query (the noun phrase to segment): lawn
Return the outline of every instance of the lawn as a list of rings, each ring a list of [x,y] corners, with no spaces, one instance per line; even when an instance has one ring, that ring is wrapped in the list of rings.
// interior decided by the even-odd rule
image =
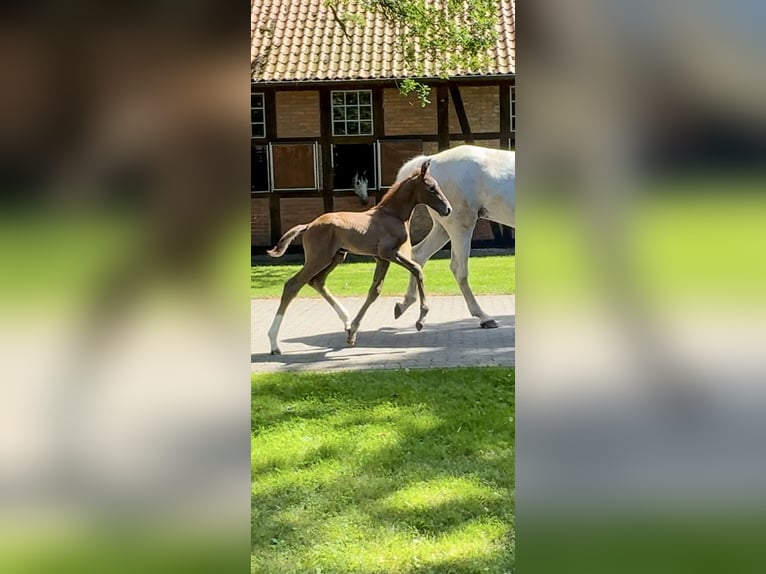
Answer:
[[[344,573],[506,573],[514,571],[514,370],[501,368],[466,368],[458,369],[252,375],[252,572],[265,574]]]
[[[474,294],[513,294],[515,290],[515,255],[499,255],[495,256],[471,257],[469,261],[469,281]],[[375,262],[368,262],[343,263],[328,277],[327,286],[335,296],[366,296],[373,277]],[[261,265],[251,267],[251,297],[256,298],[269,298],[281,296],[282,289],[285,281],[300,270],[301,265]],[[433,259],[426,264],[424,283],[428,295],[460,295],[460,290],[449,268],[450,263],[449,259]],[[391,265],[383,286],[382,295],[395,296],[403,295],[407,288],[409,276],[407,271],[396,265]],[[306,285],[300,292],[300,296],[318,297],[317,291]]]

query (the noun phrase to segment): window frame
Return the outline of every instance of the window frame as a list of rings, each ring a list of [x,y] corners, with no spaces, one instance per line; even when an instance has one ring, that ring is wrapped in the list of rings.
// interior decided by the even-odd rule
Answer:
[[[361,90],[331,90],[330,97],[330,109],[329,111],[333,137],[369,137],[375,135],[373,93],[371,89],[365,89]],[[362,93],[369,95],[369,104],[364,104],[359,103],[359,97]],[[357,104],[349,104],[347,94],[357,94]],[[349,133],[348,127],[349,123],[357,125],[358,133]],[[343,109],[343,119],[335,119],[335,109]],[[342,94],[343,102],[342,106],[334,104],[336,96]],[[357,110],[357,117],[349,119],[348,109],[353,109]],[[336,125],[341,123],[344,125],[344,133],[336,133]],[[362,123],[369,123],[370,128],[370,132],[362,132]],[[361,110],[369,108],[369,118],[362,118]]]
[[[257,92],[251,91],[251,140],[256,139],[261,140],[266,138],[266,98],[264,92]],[[261,110],[263,115],[263,121],[259,122],[253,121],[252,114],[253,110]],[[261,96],[261,106],[259,107],[252,105],[252,96]],[[262,127],[262,135],[254,135],[254,126],[258,126]]]

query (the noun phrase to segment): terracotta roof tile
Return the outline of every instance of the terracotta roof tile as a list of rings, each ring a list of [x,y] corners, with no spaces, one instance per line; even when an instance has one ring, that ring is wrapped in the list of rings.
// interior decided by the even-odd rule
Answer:
[[[401,59],[394,50],[395,34],[379,14],[367,14],[364,23],[350,27],[351,40],[347,39],[322,0],[256,0],[251,3],[251,60],[253,64],[255,80],[268,82],[373,79],[399,78],[407,75]],[[491,55],[491,64],[479,73],[466,73],[455,70],[454,76],[510,74],[515,72],[515,0],[498,0],[498,42]],[[363,13],[358,5],[353,4],[348,7],[349,14]],[[436,75],[427,67],[427,74]]]

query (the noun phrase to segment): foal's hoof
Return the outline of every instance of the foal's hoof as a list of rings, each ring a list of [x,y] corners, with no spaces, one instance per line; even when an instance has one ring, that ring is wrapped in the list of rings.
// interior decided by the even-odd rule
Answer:
[[[394,315],[395,319],[398,319],[403,313],[402,305],[400,303],[396,303],[394,307]]]
[[[415,325],[417,330],[417,331],[421,331],[423,328],[424,324],[422,321],[418,320]]]
[[[355,346],[356,342],[356,333],[353,333],[349,330],[347,330],[347,344],[352,347]]]
[[[498,328],[498,324],[497,323],[494,319],[490,319],[481,323],[481,327],[485,329],[489,329]]]
[[[272,349],[270,352],[271,355],[280,355],[282,354],[280,349],[278,348],[276,349]]]

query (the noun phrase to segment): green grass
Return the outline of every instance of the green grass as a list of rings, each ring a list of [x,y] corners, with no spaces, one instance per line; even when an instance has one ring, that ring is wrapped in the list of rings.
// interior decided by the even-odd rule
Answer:
[[[268,574],[342,573],[505,573],[514,571],[514,369],[488,368],[328,373],[292,373],[252,375],[252,572]]]
[[[513,294],[515,290],[515,256],[508,255],[469,258],[469,280],[474,294]],[[366,296],[373,277],[375,263],[371,262],[344,263],[337,267],[327,279],[327,286],[335,296]],[[264,265],[251,267],[251,296],[255,298],[269,298],[281,296],[284,282],[300,270],[301,265]],[[460,295],[460,290],[449,268],[450,263],[449,259],[436,259],[428,262],[425,268],[425,287],[428,295]],[[382,295],[395,296],[403,295],[407,288],[410,274],[398,265],[391,265],[383,286]],[[317,291],[306,285],[299,294],[304,297],[318,297]]]

